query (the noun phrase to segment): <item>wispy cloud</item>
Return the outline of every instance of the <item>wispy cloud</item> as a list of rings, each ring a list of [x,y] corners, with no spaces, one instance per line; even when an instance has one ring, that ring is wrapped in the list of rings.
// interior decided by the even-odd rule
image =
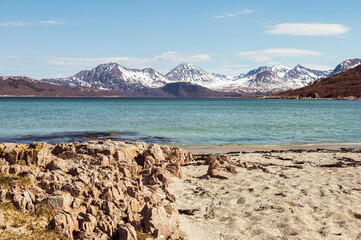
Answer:
[[[8,59],[18,59],[22,58],[19,56],[12,55],[8,56]]]
[[[212,18],[218,19],[227,18],[235,17],[240,15],[252,13],[255,11],[248,9],[244,9],[244,10],[234,13],[228,13],[221,15],[213,16]]]
[[[57,57],[55,56],[44,59],[46,65],[51,66],[57,66],[85,68],[92,68],[97,65],[105,63],[114,62],[123,65],[127,67],[140,68],[150,67],[150,66],[159,64],[168,63],[194,62],[203,62],[210,61],[211,57],[206,54],[200,54],[190,55],[182,54],[175,52],[167,52],[158,56],[147,58],[123,57]]]
[[[139,66],[139,67],[149,62],[149,59],[145,59],[128,57],[110,57],[88,58],[83,58],[63,57],[51,57],[47,59],[46,60],[46,65],[64,66],[87,67],[94,67],[94,64],[95,65],[112,62],[116,62],[116,63],[134,66]]]
[[[303,36],[321,36],[336,35],[340,35],[348,32],[350,28],[344,25],[340,24],[334,24],[314,23],[284,23],[271,26],[271,29],[265,32],[269,34],[280,35]]]
[[[62,25],[66,24],[66,22],[62,20],[49,20],[45,21],[39,21],[39,23],[46,25]]]
[[[27,22],[17,21],[13,21],[11,22],[4,22],[0,23],[0,26],[29,26],[34,24],[34,22]]]
[[[67,23],[63,20],[42,20],[44,21],[28,22],[18,21],[4,22],[0,23],[0,26],[11,26],[20,27],[24,26],[39,25],[63,25]]]
[[[153,60],[157,61],[184,62],[203,62],[210,61],[211,59],[210,55],[206,54],[202,54],[190,55],[180,54],[176,52],[167,52],[153,58],[155,59]]]
[[[266,49],[254,51],[241,52],[237,55],[245,59],[250,59],[258,62],[267,61],[272,61],[272,58],[277,57],[286,57],[307,56],[317,56],[324,55],[323,53],[316,51],[303,49],[285,48],[275,48],[271,49]]]

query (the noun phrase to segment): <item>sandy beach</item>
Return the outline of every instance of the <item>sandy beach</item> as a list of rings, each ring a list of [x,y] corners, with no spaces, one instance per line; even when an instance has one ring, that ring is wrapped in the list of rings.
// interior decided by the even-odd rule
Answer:
[[[180,212],[180,231],[192,240],[212,239],[216,240],[247,239],[361,239],[361,150],[341,149],[309,149],[295,150],[277,150],[234,152],[226,154],[234,164],[247,163],[245,167],[237,167],[237,173],[218,172],[227,179],[216,178],[206,179],[208,165],[200,165],[199,161],[182,167],[183,179],[174,179],[174,183],[170,185],[169,191],[175,195],[178,208]]]

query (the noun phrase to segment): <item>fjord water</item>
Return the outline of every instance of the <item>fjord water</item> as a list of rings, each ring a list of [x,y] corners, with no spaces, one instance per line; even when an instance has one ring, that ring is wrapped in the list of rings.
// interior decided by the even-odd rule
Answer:
[[[361,143],[361,101],[296,100],[246,99],[169,99],[105,98],[0,98],[0,142],[10,141],[25,142],[36,140],[52,142],[58,142],[70,140],[76,141],[95,132],[112,133],[110,137],[128,140],[138,140],[179,145],[224,145],[228,144],[255,145],[271,145],[329,143]]]

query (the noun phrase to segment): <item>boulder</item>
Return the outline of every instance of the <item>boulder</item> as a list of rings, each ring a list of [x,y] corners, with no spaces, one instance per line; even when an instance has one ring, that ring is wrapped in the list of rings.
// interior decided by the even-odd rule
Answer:
[[[17,164],[18,162],[18,160],[22,159],[24,154],[25,149],[27,146],[23,144],[9,143],[5,143],[1,144],[1,146],[2,151],[1,154],[2,159],[3,158],[11,165]]]
[[[210,162],[209,167],[207,171],[207,175],[211,177],[213,177],[217,175],[221,166],[219,162],[217,161],[219,160],[214,159]]]
[[[179,225],[178,214],[177,210],[171,205],[169,204],[163,207],[161,206],[156,207],[146,204],[142,211],[143,216],[142,223],[144,227],[143,231],[152,233],[156,237],[163,235],[166,240],[168,237],[172,236],[174,237],[178,235],[178,229]]]
[[[39,166],[46,166],[48,160],[51,155],[51,153],[53,146],[49,144],[42,142],[36,142],[31,144],[30,144],[28,150],[27,148],[25,156],[26,154],[25,160],[26,160],[28,164],[33,164]]]
[[[169,172],[171,175],[180,179],[182,178],[182,173],[181,166],[180,162],[171,162],[173,163],[168,163],[165,168],[165,170]]]
[[[160,164],[160,163],[165,161],[166,160],[164,155],[163,152],[158,144],[151,144],[148,149],[147,152],[148,153],[155,159],[155,164]]]
[[[66,161],[61,158],[57,158],[55,157],[46,165],[46,169],[50,170],[50,171],[54,170],[58,170],[67,171],[68,169],[68,165]]]
[[[52,230],[53,228],[55,232],[67,238],[73,239],[73,235],[76,229],[77,231],[78,227],[78,222],[76,219],[76,217],[69,213],[61,210],[55,215],[51,221],[50,220],[49,226]]]
[[[81,230],[87,233],[92,233],[94,230],[97,224],[97,220],[96,217],[89,213],[86,213],[80,225],[80,230]]]
[[[13,195],[12,199],[15,206],[23,212],[29,211],[34,212],[35,208],[33,203],[35,200],[35,196],[31,192],[25,191],[21,191],[23,192],[15,192]]]
[[[69,211],[70,211],[70,207],[74,199],[70,193],[62,192],[59,191],[59,192],[54,193],[53,195],[47,198],[47,203],[56,211],[62,210]]]
[[[136,232],[135,229],[131,224],[127,223],[127,224],[119,226],[117,230],[118,236],[120,236],[116,239],[121,240],[137,240]]]

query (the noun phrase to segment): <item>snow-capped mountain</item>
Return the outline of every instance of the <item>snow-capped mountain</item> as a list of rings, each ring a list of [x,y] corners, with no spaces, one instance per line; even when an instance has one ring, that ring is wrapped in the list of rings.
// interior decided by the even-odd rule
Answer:
[[[231,83],[227,84],[227,83],[220,86],[219,89],[226,90],[237,90],[257,92],[273,92],[287,89],[291,89],[305,86],[317,79],[325,77],[331,72],[329,71],[321,71],[309,69],[300,65],[298,65],[292,69],[286,66],[280,65],[276,65],[271,67],[266,66],[262,66],[256,69],[251,70],[247,74],[236,77],[235,81]]]
[[[327,77],[354,67],[361,64],[361,59],[348,59],[341,63],[332,71],[325,71],[315,70],[298,65],[293,68],[281,65],[269,66],[262,66],[252,70],[245,74],[240,74],[236,76],[230,76],[208,72],[190,63],[182,63],[164,75],[151,68],[140,69],[130,69],[115,63],[102,64],[91,70],[84,70],[68,78],[48,79],[42,79],[47,82],[73,87],[92,87],[96,88],[116,91],[130,96],[139,94],[143,96],[151,96],[156,88],[164,88],[168,83],[185,82],[189,84],[197,85],[218,91],[247,94],[258,94],[273,93],[285,90],[303,87],[308,85],[319,79]]]
[[[135,69],[130,69],[122,66],[116,63],[108,63],[99,65],[95,68],[89,71],[89,70],[82,71],[78,73],[71,77],[66,78],[50,79],[43,79],[43,81],[73,87],[93,87],[102,89],[115,90],[126,87],[144,87],[155,88],[163,86],[170,81],[163,75],[155,70],[151,68],[146,68],[141,70]]]
[[[327,77],[330,73],[332,71],[323,71],[310,69],[305,67],[301,65],[297,65],[297,66],[290,70],[284,75],[284,79],[287,83],[290,88],[297,88],[306,86],[318,79]]]
[[[206,87],[211,87],[217,85],[222,81],[225,81],[221,78],[217,77],[194,65],[189,63],[182,63],[173,69],[165,75],[168,79],[169,81],[176,82],[186,82]]]
[[[361,65],[361,60],[360,58],[357,58],[353,59],[348,59],[344,61],[338,65],[336,67],[329,75],[330,76],[343,72],[347,70],[355,67],[359,65]]]

